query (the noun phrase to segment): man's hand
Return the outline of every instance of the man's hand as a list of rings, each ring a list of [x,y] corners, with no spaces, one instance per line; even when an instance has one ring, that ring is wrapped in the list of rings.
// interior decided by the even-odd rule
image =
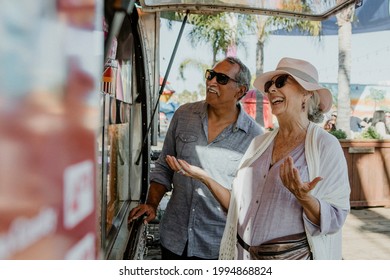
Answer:
[[[151,205],[147,204],[140,204],[140,205],[134,208],[130,211],[128,219],[128,223],[129,223],[139,218],[140,217],[145,215],[144,222],[145,224],[150,222],[151,221],[156,218],[156,208]]]

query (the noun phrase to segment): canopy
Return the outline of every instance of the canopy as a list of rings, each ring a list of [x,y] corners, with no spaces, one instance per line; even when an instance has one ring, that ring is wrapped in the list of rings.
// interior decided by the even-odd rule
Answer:
[[[381,31],[390,30],[390,13],[389,0],[365,0],[362,4],[362,6],[356,8],[355,13],[355,18],[352,24],[352,33],[354,34]],[[322,26],[321,35],[338,35],[338,28],[336,16],[333,16],[328,19],[322,22]],[[292,31],[287,32],[286,30],[282,29],[271,33],[274,35],[308,35],[306,32],[295,29]]]

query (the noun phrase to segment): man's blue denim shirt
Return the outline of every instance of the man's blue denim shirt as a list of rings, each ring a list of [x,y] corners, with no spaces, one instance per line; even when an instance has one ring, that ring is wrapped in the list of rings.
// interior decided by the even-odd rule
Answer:
[[[160,239],[163,246],[176,254],[181,255],[188,241],[188,256],[194,256],[206,259],[218,259],[219,248],[226,221],[226,213],[207,187],[199,181],[172,171],[165,161],[166,155],[172,155],[191,164],[202,168],[219,183],[229,189],[235,176],[240,160],[254,137],[263,134],[263,129],[245,112],[239,103],[240,112],[236,123],[229,126],[212,142],[208,144],[208,127],[207,104],[203,101],[183,105],[175,112],[167,132],[162,151],[160,156],[151,172],[150,180],[165,185],[168,191],[172,190],[172,194],[160,224]]]

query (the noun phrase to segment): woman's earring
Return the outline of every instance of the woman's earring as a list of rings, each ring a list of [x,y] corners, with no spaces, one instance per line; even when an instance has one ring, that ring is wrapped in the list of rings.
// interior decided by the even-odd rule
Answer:
[[[305,101],[303,101],[301,105],[302,112],[305,112]]]

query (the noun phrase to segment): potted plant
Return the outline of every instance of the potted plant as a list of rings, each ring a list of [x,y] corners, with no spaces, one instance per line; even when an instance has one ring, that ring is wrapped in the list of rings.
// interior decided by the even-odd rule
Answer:
[[[346,139],[347,137],[347,135],[345,131],[340,129],[338,129],[336,130],[331,131],[328,133],[330,133],[336,137],[338,139]]]

